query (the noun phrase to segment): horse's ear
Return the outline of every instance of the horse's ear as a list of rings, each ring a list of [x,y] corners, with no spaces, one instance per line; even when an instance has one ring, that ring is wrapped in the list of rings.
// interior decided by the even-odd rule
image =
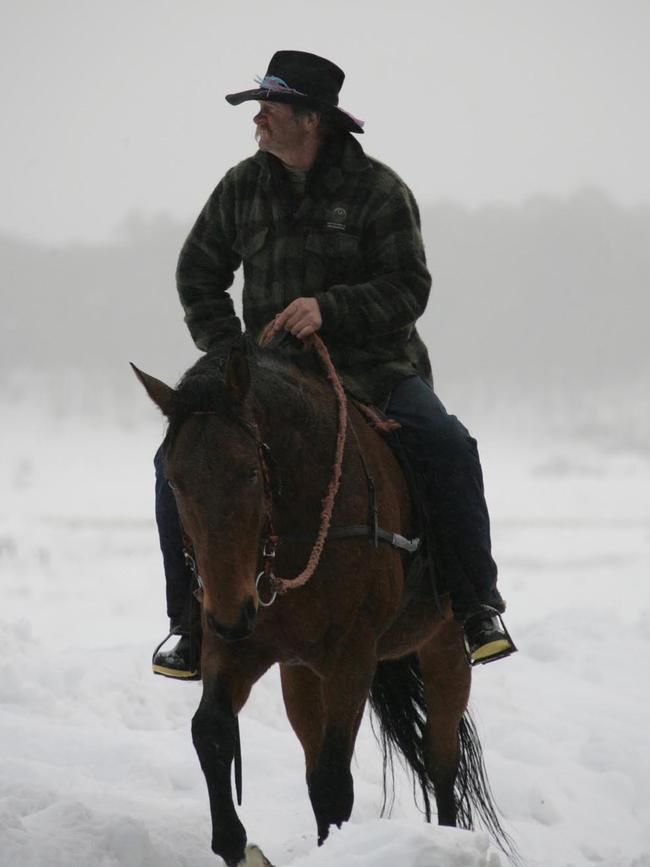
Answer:
[[[144,387],[152,401],[157,405],[164,415],[168,416],[171,410],[174,393],[174,389],[157,379],[149,375],[138,369],[132,362],[131,366],[138,379]]]
[[[225,373],[225,383],[228,390],[238,403],[242,403],[246,397],[250,387],[250,371],[247,356],[243,349],[236,347],[230,351]]]

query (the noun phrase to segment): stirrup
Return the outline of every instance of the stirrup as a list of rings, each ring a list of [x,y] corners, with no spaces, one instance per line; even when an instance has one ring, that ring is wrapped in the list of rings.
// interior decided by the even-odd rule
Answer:
[[[201,679],[200,667],[199,663],[194,665],[189,664],[185,667],[176,667],[165,663],[162,659],[157,662],[157,656],[166,657],[172,657],[175,649],[168,652],[160,654],[161,649],[172,636],[179,637],[179,643],[185,638],[190,637],[182,634],[180,636],[176,630],[172,629],[164,639],[159,644],[155,649],[152,655],[152,670],[154,674],[176,679],[196,681]],[[176,658],[183,663],[184,661],[180,655]]]
[[[469,664],[473,667],[480,664],[484,664],[504,658],[516,652],[517,648],[514,643],[499,611],[491,606],[483,605],[480,609],[469,616],[464,625],[463,637],[466,656]],[[492,629],[486,624],[483,636],[479,633],[475,641],[471,642],[467,632],[467,624],[482,617],[492,621]],[[496,628],[493,621],[497,621]],[[481,641],[482,636],[485,640]]]

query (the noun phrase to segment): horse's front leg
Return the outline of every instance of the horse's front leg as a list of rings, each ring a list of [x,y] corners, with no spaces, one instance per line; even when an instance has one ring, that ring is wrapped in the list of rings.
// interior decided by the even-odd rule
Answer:
[[[231,783],[231,767],[236,746],[237,720],[233,710],[231,693],[228,684],[221,678],[211,684],[204,685],[203,696],[192,721],[192,732],[193,742],[206,780],[209,796],[212,825],[212,850],[226,861],[227,866],[236,865],[245,857],[246,832],[236,813],[233,801]]]
[[[192,738],[207,783],[212,824],[212,850],[224,859],[228,867],[235,867],[241,863],[249,863],[246,859],[246,832],[235,810],[231,782],[231,771],[237,740],[237,714],[246,701],[253,684],[268,666],[258,664],[248,676],[243,674],[244,666],[238,670],[236,678],[230,675],[225,667],[212,672],[204,670],[209,666],[203,666],[203,693],[201,701],[192,721]]]

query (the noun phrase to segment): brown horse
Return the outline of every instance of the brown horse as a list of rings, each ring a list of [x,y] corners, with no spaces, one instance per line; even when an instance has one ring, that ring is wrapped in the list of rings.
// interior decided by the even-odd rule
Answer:
[[[225,358],[207,355],[186,373],[176,390],[136,370],[149,395],[170,421],[164,446],[166,476],[175,493],[183,528],[193,551],[202,590],[202,698],[192,723],[193,740],[208,786],[212,823],[212,849],[229,865],[269,864],[256,847],[246,845],[246,833],[234,808],[230,771],[239,746],[237,718],[255,682],[275,663],[279,663],[287,716],[304,749],[308,790],[316,819],[319,844],[352,813],[353,785],[350,767],[356,737],[368,697],[380,723],[386,768],[393,745],[403,754],[420,785],[429,819],[429,794],[434,794],[439,824],[472,827],[472,805],[504,852],[514,853],[499,823],[484,774],[480,745],[466,711],[472,674],[464,653],[461,627],[453,619],[445,596],[441,616],[427,576],[406,583],[406,554],[385,542],[373,545],[364,537],[329,540],[313,577],[304,586],[273,597],[267,582],[256,582],[265,562],[262,554],[270,515],[278,541],[274,573],[290,578],[302,570],[318,530],[323,496],[330,482],[337,431],[337,409],[331,387],[304,351],[296,364],[275,352],[249,347]],[[380,527],[408,536],[412,529],[410,497],[399,464],[384,441],[350,405],[341,482],[332,517],[332,527],[359,525],[368,519],[368,475],[376,487]]]

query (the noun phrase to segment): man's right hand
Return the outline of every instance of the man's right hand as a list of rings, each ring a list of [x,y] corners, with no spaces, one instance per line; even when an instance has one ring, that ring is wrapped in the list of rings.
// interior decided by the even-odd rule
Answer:
[[[279,331],[284,330],[289,332],[299,340],[303,340],[320,329],[322,322],[318,301],[312,297],[301,297],[294,300],[265,327],[261,334],[258,343],[263,347],[268,345]]]

